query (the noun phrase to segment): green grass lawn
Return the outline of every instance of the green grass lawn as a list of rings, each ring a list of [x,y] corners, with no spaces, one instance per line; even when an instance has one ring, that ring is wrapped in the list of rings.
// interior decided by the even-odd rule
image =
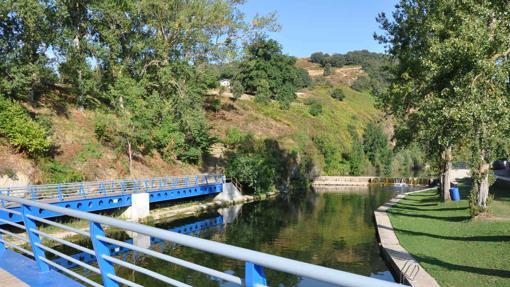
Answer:
[[[510,221],[492,219],[488,218],[471,220],[469,215],[467,195],[470,188],[469,182],[464,182],[461,186],[462,201],[443,203],[439,201],[439,194],[435,191],[428,191],[409,195],[388,211],[394,228],[401,243],[442,286],[510,286]],[[500,218],[510,215],[510,187],[497,184],[490,190],[496,195],[493,207],[494,216]]]

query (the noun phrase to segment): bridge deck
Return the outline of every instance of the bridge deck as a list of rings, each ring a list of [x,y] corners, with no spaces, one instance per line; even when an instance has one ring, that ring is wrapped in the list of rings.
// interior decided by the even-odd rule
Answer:
[[[58,287],[62,286],[69,287],[84,287],[84,286],[56,271],[52,270],[45,272],[39,272],[36,263],[32,260],[20,254],[10,250],[2,250],[0,253],[0,286],[19,287],[31,286],[32,287]]]
[[[29,285],[20,280],[9,273],[2,269],[0,269],[0,282],[2,282],[3,286],[18,287],[28,287]]]

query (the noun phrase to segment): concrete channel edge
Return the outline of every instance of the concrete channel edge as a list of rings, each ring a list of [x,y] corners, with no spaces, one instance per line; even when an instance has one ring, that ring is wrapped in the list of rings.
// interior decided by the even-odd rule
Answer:
[[[395,233],[389,217],[387,211],[408,194],[425,191],[430,189],[423,189],[425,190],[416,191],[397,195],[374,211],[374,215],[376,224],[379,243],[383,256],[388,263],[390,268],[396,279],[402,283],[415,287],[437,287],[441,286],[437,282],[419,263],[416,259],[412,257],[400,243]]]

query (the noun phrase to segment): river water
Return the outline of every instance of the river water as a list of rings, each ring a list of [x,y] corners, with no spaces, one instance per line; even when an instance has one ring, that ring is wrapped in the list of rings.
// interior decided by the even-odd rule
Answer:
[[[200,216],[171,221],[155,223],[157,227],[220,242],[336,269],[390,281],[394,280],[379,252],[373,218],[373,211],[399,192],[408,191],[410,189],[390,186],[369,186],[347,191],[313,192],[291,197],[284,196],[218,210]],[[132,234],[118,232],[108,235],[119,240],[143,245],[172,256],[244,278],[244,263],[171,243],[164,243],[156,238],[131,238]],[[220,286],[225,287],[236,286],[155,258],[124,250],[112,245],[113,255],[123,260],[160,273],[193,286]],[[265,272],[270,286],[313,286],[322,287],[330,285],[312,280],[266,269]],[[117,275],[147,287],[167,286],[160,281],[125,268],[116,268]],[[69,247],[60,250],[80,260],[94,265],[95,258],[87,254],[70,254]],[[75,268],[74,270],[98,282],[102,281],[97,275]],[[59,264],[72,268],[77,266],[62,259]]]
[[[158,227],[233,245],[281,256],[306,262],[390,281],[394,280],[380,255],[375,232],[373,217],[374,210],[403,189],[395,187],[373,186],[347,192],[332,192],[316,193],[310,192],[304,195],[292,197],[281,196],[277,198],[237,206],[212,212],[199,217],[186,218],[177,221],[157,223]],[[152,238],[151,248],[179,258],[239,276],[244,277],[244,263],[180,246],[161,243]],[[234,286],[229,283],[215,280],[205,275],[148,257],[133,253],[117,255],[139,266],[156,271],[193,286]],[[269,286],[332,286],[316,281],[270,270],[265,270]],[[118,269],[118,275],[148,287],[164,286],[160,281],[125,269]],[[130,241],[128,235],[116,235],[117,238]]]

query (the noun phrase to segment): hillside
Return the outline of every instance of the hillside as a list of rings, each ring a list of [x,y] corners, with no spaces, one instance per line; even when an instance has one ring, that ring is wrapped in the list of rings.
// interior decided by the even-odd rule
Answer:
[[[350,66],[345,66],[340,68],[332,67],[332,74],[328,76],[323,76],[324,72],[324,68],[319,65],[319,64],[311,62],[309,58],[299,58],[296,64],[297,66],[306,70],[312,79],[325,78],[331,83],[337,85],[345,85],[350,86],[361,76],[367,75],[361,66],[356,65]]]
[[[200,165],[185,164],[179,161],[165,161],[157,152],[146,155],[134,153],[134,172],[129,176],[128,167],[128,158],[123,152],[99,143],[94,130],[99,111],[89,110],[80,110],[72,106],[66,107],[63,113],[61,105],[57,110],[51,99],[46,99],[41,106],[29,108],[36,116],[50,122],[52,129],[52,139],[57,147],[53,160],[35,160],[16,152],[5,143],[1,145],[0,160],[2,164],[2,184],[25,183],[30,182],[37,183],[76,180],[93,180],[97,179],[185,174],[203,172],[220,171],[222,163],[218,159],[223,158],[226,148],[221,142],[228,129],[236,129],[243,133],[253,134],[257,139],[275,139],[283,149],[301,154],[305,153],[312,158],[317,171],[323,170],[324,158],[313,140],[316,137],[324,137],[332,141],[343,154],[349,152],[352,140],[348,132],[348,126],[352,125],[360,135],[368,122],[379,119],[381,115],[374,106],[374,100],[369,94],[356,92],[345,85],[352,81],[356,73],[343,74],[336,71],[332,76],[326,78],[331,84],[319,83],[301,91],[297,100],[290,105],[289,109],[281,109],[279,104],[274,101],[268,104],[259,103],[246,95],[237,100],[226,97],[208,96],[206,102],[220,100],[220,110],[207,111],[207,117],[212,129],[212,133],[220,141],[212,146],[210,158]],[[320,103],[323,110],[319,116],[311,116],[307,102],[311,100]],[[333,87],[339,87],[344,91],[346,98],[342,101],[333,99],[330,94]],[[317,69],[316,64],[309,64],[307,71],[312,75]],[[297,65],[304,66],[301,59]],[[314,76],[316,80],[324,77]]]
[[[276,102],[266,105],[250,100],[239,100],[235,101],[225,98],[221,98],[222,108],[219,112],[209,114],[209,118],[213,126],[213,132],[220,138],[224,137],[226,132],[230,128],[236,128],[243,132],[250,133],[259,138],[265,138],[276,139],[286,149],[301,152],[305,151],[311,154],[319,167],[323,165],[324,159],[320,154],[312,139],[317,136],[330,136],[343,152],[348,152],[353,142],[348,132],[348,126],[353,125],[360,135],[368,122],[381,119],[382,114],[374,107],[374,99],[370,94],[357,92],[344,85],[339,85],[345,93],[346,97],[344,101],[334,100],[329,94],[330,88],[319,86],[303,91],[304,96],[299,97],[296,102],[292,103],[288,110],[282,110]],[[323,110],[322,114],[318,116],[313,116],[308,112],[309,107],[303,103],[309,99],[316,100],[322,104]]]

